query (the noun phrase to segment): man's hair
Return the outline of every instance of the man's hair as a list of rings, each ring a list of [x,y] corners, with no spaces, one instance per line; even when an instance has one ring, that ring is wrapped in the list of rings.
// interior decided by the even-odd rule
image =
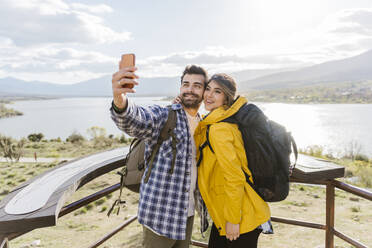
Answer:
[[[187,65],[183,72],[182,76],[181,77],[181,84],[183,80],[183,79],[186,74],[196,74],[204,76],[204,85],[205,87],[208,81],[208,74],[206,70],[200,66],[196,65]]]

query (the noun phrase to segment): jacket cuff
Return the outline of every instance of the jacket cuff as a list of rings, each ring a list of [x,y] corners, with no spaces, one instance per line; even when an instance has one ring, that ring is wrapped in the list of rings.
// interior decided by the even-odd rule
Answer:
[[[126,106],[124,108],[120,108],[115,105],[113,100],[112,103],[112,108],[117,114],[121,114],[125,112],[126,112],[126,111],[128,107],[128,98],[126,98]]]

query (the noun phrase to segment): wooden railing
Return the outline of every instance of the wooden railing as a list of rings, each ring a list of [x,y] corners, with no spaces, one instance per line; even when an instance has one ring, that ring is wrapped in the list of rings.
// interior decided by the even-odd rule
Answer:
[[[336,180],[316,181],[307,181],[295,179],[290,180],[296,183],[326,185],[326,225],[321,224],[296,220],[277,217],[271,217],[272,221],[287,224],[318,229],[325,230],[325,248],[334,248],[334,236],[335,236],[358,248],[367,248],[367,246],[358,241],[353,238],[346,235],[335,229],[334,225],[335,219],[335,188],[339,189],[368,200],[372,202],[372,192]],[[111,186],[63,207],[60,212],[58,218],[59,218],[103,197],[119,189],[120,185],[116,184]],[[133,216],[109,233],[89,246],[89,248],[98,247],[117,233],[136,220],[138,216]],[[6,236],[0,237],[0,248],[9,248],[9,241],[33,230],[31,230],[20,233],[13,233]],[[200,247],[207,247],[207,244],[199,241],[192,240],[192,245]]]

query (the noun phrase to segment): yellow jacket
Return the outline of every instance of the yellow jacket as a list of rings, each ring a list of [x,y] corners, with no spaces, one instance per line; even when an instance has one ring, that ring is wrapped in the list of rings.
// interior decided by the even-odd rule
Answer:
[[[242,168],[251,177],[251,173],[248,168],[244,145],[241,134],[236,123],[219,122],[236,113],[243,104],[247,102],[246,98],[239,97],[231,107],[226,110],[222,107],[214,110],[201,121],[195,131],[194,136],[197,149],[206,141],[206,135],[207,125],[210,125],[209,138],[214,154],[207,145],[203,150],[203,158],[198,169],[198,185],[203,199],[207,207],[209,213],[214,223],[219,231],[220,235],[226,235],[225,225],[227,221],[234,224],[240,224],[240,234],[245,233],[253,230],[270,219],[270,210],[268,204],[259,197],[246,181]],[[198,150],[197,159],[200,155]]]

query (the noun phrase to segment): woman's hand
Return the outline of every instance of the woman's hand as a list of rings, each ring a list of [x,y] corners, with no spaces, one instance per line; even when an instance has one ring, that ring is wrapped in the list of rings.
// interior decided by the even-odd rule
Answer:
[[[236,240],[240,235],[240,224],[233,224],[229,222],[226,222],[226,238],[230,240],[231,241]]]
[[[181,104],[182,102],[181,98],[179,95],[177,96],[172,100],[172,104]]]

